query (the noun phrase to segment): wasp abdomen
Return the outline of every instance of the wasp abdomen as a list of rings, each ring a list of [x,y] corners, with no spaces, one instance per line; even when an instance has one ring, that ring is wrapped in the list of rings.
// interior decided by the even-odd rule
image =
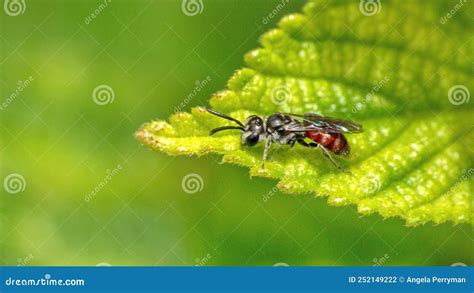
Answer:
[[[348,155],[350,151],[349,145],[346,139],[343,134],[339,133],[328,133],[312,131],[309,131],[304,135],[308,138],[319,144],[336,154],[341,155]]]

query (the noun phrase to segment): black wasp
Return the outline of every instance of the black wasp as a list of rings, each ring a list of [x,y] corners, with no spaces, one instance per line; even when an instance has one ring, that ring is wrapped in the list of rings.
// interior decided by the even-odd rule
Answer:
[[[227,115],[218,112],[209,108],[205,108],[208,112],[216,116],[235,122],[239,126],[224,126],[216,128],[210,131],[210,136],[220,131],[227,130],[237,129],[242,131],[241,138],[241,144],[248,146],[253,146],[261,141],[265,141],[265,146],[263,155],[262,168],[265,163],[269,149],[272,143],[284,144],[293,147],[296,142],[306,147],[321,149],[325,157],[329,159],[338,169],[342,169],[331,156],[330,152],[339,155],[347,156],[350,152],[350,147],[343,133],[359,133],[363,131],[363,126],[352,121],[327,117],[314,113],[306,113],[302,115],[287,113],[275,113],[268,117],[262,117],[255,115],[249,116],[243,123],[236,119]]]

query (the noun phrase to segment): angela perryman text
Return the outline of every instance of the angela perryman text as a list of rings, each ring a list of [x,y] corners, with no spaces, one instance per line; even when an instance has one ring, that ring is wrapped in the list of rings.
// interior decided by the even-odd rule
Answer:
[[[438,277],[436,276],[428,277],[424,276],[426,277],[407,277],[406,282],[407,283],[414,283],[418,284],[425,283],[429,283],[450,284],[455,284],[453,283],[459,284],[466,283],[466,278],[462,277]]]
[[[420,284],[427,283],[448,284],[446,285],[453,284],[462,284],[467,282],[465,277],[445,277],[433,276],[429,277],[425,276],[421,277],[415,277],[407,276],[409,277],[399,276],[348,276],[348,283],[407,283]]]

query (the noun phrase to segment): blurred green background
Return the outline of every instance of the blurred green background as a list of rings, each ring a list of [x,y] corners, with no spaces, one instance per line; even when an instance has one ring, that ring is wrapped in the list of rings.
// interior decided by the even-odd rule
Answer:
[[[258,36],[273,27],[282,15],[300,10],[305,1],[291,1],[268,23],[262,21],[279,1],[250,0],[230,1],[205,0],[202,12],[194,17],[183,14],[180,1],[33,1],[27,1],[23,15],[11,16],[1,13],[1,102],[6,101],[26,79],[33,79],[0,113],[0,144],[1,180],[16,172],[25,179],[24,190],[13,195],[1,188],[1,244],[0,265],[271,265],[282,263],[292,265],[449,265],[456,263],[473,264],[472,228],[468,225],[454,226],[450,224],[406,228],[400,219],[383,220],[380,216],[360,217],[352,206],[341,208],[329,207],[323,198],[314,198],[310,195],[291,196],[275,192],[267,201],[262,199],[275,189],[275,181],[257,178],[250,179],[247,170],[239,167],[219,164],[219,157],[172,157],[151,152],[136,141],[132,135],[142,123],[157,118],[167,118],[194,89],[199,81],[210,80],[181,110],[188,111],[192,106],[205,105],[210,94],[225,88],[226,81],[235,70],[243,66],[243,54],[258,46]],[[190,195],[182,189],[182,178],[191,173],[199,174],[203,181],[202,191]],[[114,92],[114,102],[99,106],[91,97],[98,85],[108,85]],[[97,195],[89,196],[98,187]]]

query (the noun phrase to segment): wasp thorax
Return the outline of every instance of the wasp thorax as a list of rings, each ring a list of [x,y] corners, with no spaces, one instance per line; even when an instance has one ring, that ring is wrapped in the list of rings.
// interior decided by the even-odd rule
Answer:
[[[275,132],[280,132],[284,131],[284,127],[287,122],[286,122],[284,117],[280,114],[274,114],[267,119],[267,130],[271,133]]]

